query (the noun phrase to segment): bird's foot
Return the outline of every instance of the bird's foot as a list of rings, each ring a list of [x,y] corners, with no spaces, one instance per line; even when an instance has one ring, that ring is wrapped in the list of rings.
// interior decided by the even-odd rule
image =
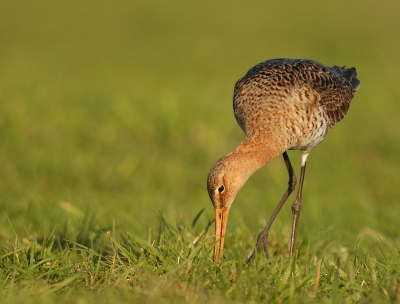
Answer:
[[[245,265],[247,266],[251,265],[255,258],[255,251],[253,251],[253,252],[246,262]]]
[[[268,250],[268,233],[265,233],[261,232],[258,237],[257,243],[256,244],[256,248],[248,259],[246,263],[246,265],[251,265],[255,258],[256,252],[261,252],[261,247],[263,247],[265,254],[267,259],[269,257]],[[263,246],[262,245],[263,243]]]

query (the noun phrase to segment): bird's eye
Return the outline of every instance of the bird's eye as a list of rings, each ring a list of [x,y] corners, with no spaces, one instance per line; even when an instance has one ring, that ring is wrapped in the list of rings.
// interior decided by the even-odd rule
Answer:
[[[218,188],[218,192],[221,193],[225,190],[224,186],[222,185]]]

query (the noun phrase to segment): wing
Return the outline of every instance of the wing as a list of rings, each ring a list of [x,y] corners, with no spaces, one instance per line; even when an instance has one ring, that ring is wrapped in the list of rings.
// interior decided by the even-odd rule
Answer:
[[[321,65],[323,67],[317,72],[310,75],[310,86],[319,94],[321,98],[319,102],[325,109],[328,117],[330,121],[329,122],[330,127],[332,127],[337,123],[344,118],[348,111],[352,99],[353,99],[355,91],[360,87],[360,82],[357,78],[357,73],[354,67],[348,69],[344,67],[335,66],[331,67],[325,67]]]

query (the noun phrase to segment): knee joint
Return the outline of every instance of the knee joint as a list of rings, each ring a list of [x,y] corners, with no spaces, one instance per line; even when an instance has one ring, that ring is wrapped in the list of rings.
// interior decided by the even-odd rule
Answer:
[[[292,213],[295,214],[299,214],[301,209],[301,203],[300,201],[296,199],[297,200],[293,203],[292,208]]]

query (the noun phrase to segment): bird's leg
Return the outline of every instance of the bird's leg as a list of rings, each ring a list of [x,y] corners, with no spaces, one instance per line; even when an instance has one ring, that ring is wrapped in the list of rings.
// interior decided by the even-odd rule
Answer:
[[[302,160],[301,171],[300,176],[299,187],[296,199],[292,206],[293,219],[292,226],[292,230],[290,244],[290,257],[294,256],[295,250],[296,238],[300,213],[302,204],[302,192],[306,167],[306,163],[309,152],[302,151]]]
[[[289,196],[293,191],[296,185],[296,176],[287,153],[286,150],[283,154],[283,156],[289,175],[288,189],[286,191],[280,201],[273,213],[267,224],[258,236],[256,244],[256,248],[248,259],[246,264],[251,264],[255,257],[256,251],[259,251],[262,243],[264,244],[264,250],[267,257],[268,257],[268,246],[267,242],[268,238],[268,232],[271,226],[277,215]]]

